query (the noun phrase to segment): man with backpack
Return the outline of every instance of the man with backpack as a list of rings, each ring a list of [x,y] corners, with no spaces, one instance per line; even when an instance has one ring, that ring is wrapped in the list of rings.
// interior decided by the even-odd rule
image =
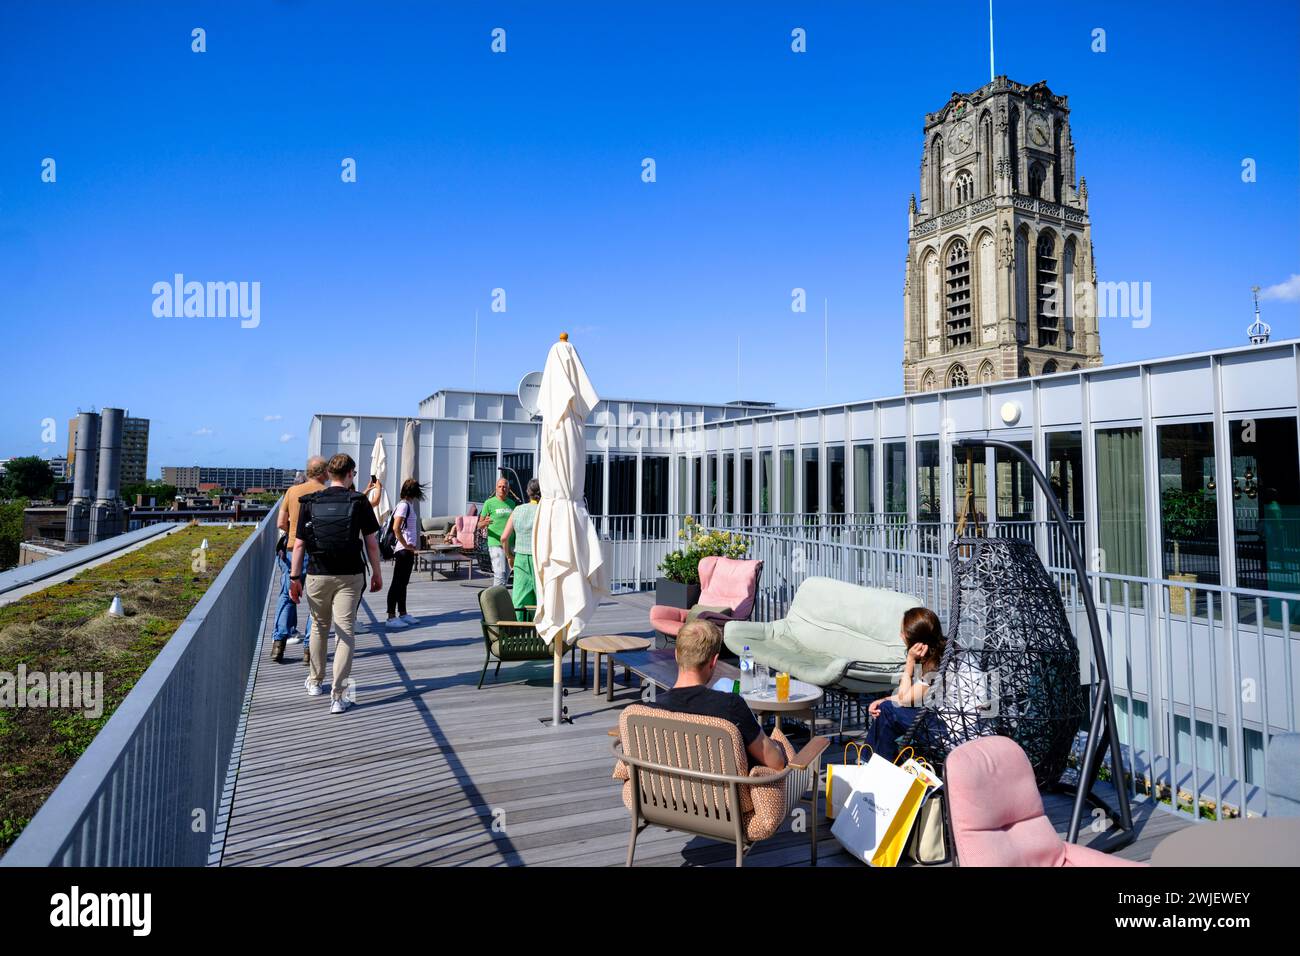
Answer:
[[[310,672],[304,683],[310,697],[321,695],[331,625],[337,630],[331,697],[331,713],[341,714],[351,705],[345,693],[350,679],[356,617],[364,590],[366,565],[362,550],[369,554],[371,592],[383,589],[376,534],[380,528],[366,496],[355,491],[353,483],[356,466],[350,455],[337,454],[327,464],[329,484],[324,490],[303,497],[300,502],[290,577],[290,597],[296,605],[303,592],[304,566],[308,572],[306,594],[312,619]]]

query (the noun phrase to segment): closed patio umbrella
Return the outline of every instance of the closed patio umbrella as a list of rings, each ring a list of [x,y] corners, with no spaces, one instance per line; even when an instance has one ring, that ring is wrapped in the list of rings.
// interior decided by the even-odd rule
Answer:
[[[402,441],[400,476],[402,482],[411,479],[419,480],[418,469],[419,421],[408,419],[405,423]]]
[[[564,332],[549,351],[538,396],[542,418],[539,478],[542,494],[534,527],[534,552],[538,607],[535,623],[538,634],[554,651],[552,727],[558,727],[561,720],[562,661],[566,646],[575,643],[598,607],[598,593],[607,589],[599,537],[589,517],[584,497],[586,456],[584,423],[599,399],[573,346]]]
[[[391,502],[385,487],[387,472],[387,457],[382,435],[377,435],[372,451],[370,466],[370,473],[376,476],[381,489],[380,499],[378,505],[375,509],[376,516],[381,526],[385,524],[392,511]]]

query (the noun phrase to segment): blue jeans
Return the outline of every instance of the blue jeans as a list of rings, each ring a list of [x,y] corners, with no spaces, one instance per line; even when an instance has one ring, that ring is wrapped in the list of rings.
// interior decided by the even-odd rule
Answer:
[[[871,748],[873,753],[891,762],[895,761],[899,751],[897,738],[910,728],[920,713],[921,708],[900,706],[890,699],[882,700],[879,715],[872,720],[865,741]]]
[[[275,620],[273,640],[286,640],[297,625],[298,606],[290,600],[289,593],[291,566],[291,557],[286,553],[277,552],[277,562],[281,571],[281,587]],[[301,634],[310,635],[310,611],[305,599],[302,603],[305,621]],[[306,571],[304,562],[303,575],[305,579]],[[304,582],[303,592],[305,596],[305,581]]]

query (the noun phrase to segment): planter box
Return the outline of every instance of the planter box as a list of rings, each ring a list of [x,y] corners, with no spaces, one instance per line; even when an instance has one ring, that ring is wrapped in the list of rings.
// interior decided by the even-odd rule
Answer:
[[[661,577],[656,582],[656,605],[678,608],[684,610],[688,610],[699,602],[700,588],[699,583],[687,585]]]

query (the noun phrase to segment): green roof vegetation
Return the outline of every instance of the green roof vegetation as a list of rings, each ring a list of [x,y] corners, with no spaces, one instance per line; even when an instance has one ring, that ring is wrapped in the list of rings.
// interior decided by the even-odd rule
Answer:
[[[0,675],[17,675],[21,666],[26,672],[103,673],[103,707],[101,715],[91,718],[83,710],[0,705],[0,853],[9,847],[119,706],[252,529],[193,525],[0,608]],[[113,618],[107,612],[114,596],[120,597],[125,615]],[[205,554],[195,553],[205,537],[210,545]]]

